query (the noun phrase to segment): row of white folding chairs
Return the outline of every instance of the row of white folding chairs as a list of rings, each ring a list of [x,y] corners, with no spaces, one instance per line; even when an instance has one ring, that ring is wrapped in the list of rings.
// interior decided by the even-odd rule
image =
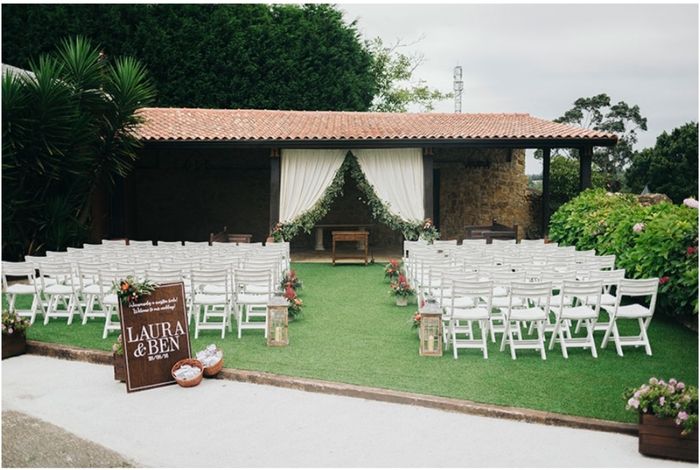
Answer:
[[[606,331],[600,347],[605,348],[612,335],[618,355],[623,356],[622,346],[643,346],[648,355],[652,354],[647,332],[655,307],[659,279],[630,280],[624,278],[624,269],[613,272],[591,272],[587,279],[578,280],[573,276],[563,276],[559,273],[541,274],[537,277],[523,277],[512,274],[495,274],[485,277],[467,273],[445,274],[440,291],[440,303],[445,309],[446,315],[442,318],[446,324],[444,341],[450,336],[456,359],[459,347],[479,347],[487,358],[486,340],[489,333],[495,343],[494,331],[502,333],[501,351],[507,341],[510,345],[512,356],[515,360],[515,350],[521,348],[536,348],[545,359],[544,342],[544,332],[552,332],[548,349],[553,348],[555,342],[560,342],[564,358],[568,357],[567,348],[572,347],[590,348],[593,356],[597,357],[593,336],[595,330]],[[620,336],[616,322],[621,319],[638,321],[640,335]],[[490,289],[469,293],[461,292],[457,286],[466,283],[488,283]],[[524,340],[520,330],[521,322],[530,322],[530,334],[536,326],[538,340]],[[622,306],[622,297],[648,297],[650,301]],[[574,334],[578,333],[580,324],[586,327],[586,337],[573,337],[571,330],[574,319],[577,323]],[[472,321],[478,321],[482,330],[480,340],[473,340]],[[610,319],[605,323],[598,321],[600,307],[609,313]],[[539,289],[535,295],[526,296],[528,289]],[[458,340],[457,334],[467,334],[467,340]],[[514,307],[521,315],[511,316]],[[468,320],[466,325],[460,324],[460,320]],[[550,320],[554,312],[554,323]],[[612,288],[616,295],[610,294]],[[540,289],[546,285],[547,290]]]
[[[43,312],[45,324],[51,317],[67,317],[70,325],[77,308],[85,323],[88,318],[95,316],[94,305],[98,297],[104,298],[111,287],[112,279],[105,281],[100,279],[100,272],[112,272],[123,277],[131,275],[141,279],[158,270],[175,270],[181,273],[181,278],[189,283],[191,270],[222,269],[233,271],[243,268],[269,270],[274,285],[279,285],[281,278],[280,264],[276,258],[266,260],[258,258],[242,262],[236,262],[221,260],[214,262],[154,263],[128,263],[116,261],[106,262],[86,262],[68,263],[50,258],[45,258],[40,261],[17,263],[3,262],[3,289],[8,294],[10,305],[14,309],[17,294],[33,294],[33,300],[31,310],[17,312],[28,317],[33,324],[38,310]],[[7,280],[8,275],[26,277],[28,283],[17,283],[9,286]],[[59,302],[66,306],[65,310],[59,309]],[[37,267],[39,272],[38,280],[36,276]],[[86,309],[84,314],[81,307]]]

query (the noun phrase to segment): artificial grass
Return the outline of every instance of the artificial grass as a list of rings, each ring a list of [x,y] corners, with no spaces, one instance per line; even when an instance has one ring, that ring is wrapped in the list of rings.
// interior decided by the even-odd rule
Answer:
[[[649,332],[654,356],[648,357],[642,348],[624,348],[625,357],[618,357],[612,343],[594,359],[588,350],[569,349],[569,359],[563,359],[558,343],[548,354],[546,361],[541,360],[538,352],[518,350],[518,359],[512,360],[508,349],[501,353],[497,344],[489,343],[489,359],[483,359],[480,350],[460,350],[456,361],[449,349],[443,357],[419,357],[417,332],[411,328],[411,318],[417,306],[396,307],[380,266],[304,264],[294,266],[305,287],[299,293],[305,305],[303,318],[290,323],[290,345],[285,348],[267,348],[261,331],[244,331],[242,340],[238,340],[234,331],[221,340],[220,334],[212,331],[202,332],[197,340],[192,339],[194,352],[213,342],[223,349],[227,367],[261,371],[463,399],[486,403],[521,407],[626,422],[636,422],[636,414],[626,411],[621,395],[625,388],[638,386],[653,376],[666,378],[675,377],[691,385],[698,382],[698,340],[696,334],[659,315],[653,320]],[[28,332],[28,339],[105,350],[109,350],[116,337],[115,332],[106,340],[101,339],[103,321],[94,320],[83,326],[78,320],[68,327],[63,320],[52,320],[46,327],[39,320]],[[596,346],[600,345],[603,333],[596,333]]]

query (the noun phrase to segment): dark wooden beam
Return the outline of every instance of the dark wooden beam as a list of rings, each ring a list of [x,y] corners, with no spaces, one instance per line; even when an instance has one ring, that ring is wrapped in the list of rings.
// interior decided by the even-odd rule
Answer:
[[[514,139],[504,138],[470,139],[404,139],[373,139],[361,140],[325,139],[311,140],[307,139],[289,140],[272,139],[244,140],[149,140],[142,141],[146,147],[154,146],[165,147],[171,146],[201,148],[213,147],[222,148],[366,148],[406,148],[427,147],[433,150],[440,148],[490,148],[535,149],[547,147],[552,148],[578,148],[585,145],[610,147],[616,145],[617,139],[543,138]]]
[[[424,218],[428,218],[433,219],[433,156],[425,154],[423,156],[424,188],[423,187],[424,195]]]
[[[550,165],[551,149],[549,148],[542,149],[543,159],[542,182],[542,198],[541,202],[542,206],[542,210],[541,233],[543,237],[547,234],[550,212]]]
[[[270,202],[269,225],[270,231],[278,221],[279,223],[280,209],[280,183],[281,179],[280,158],[279,152],[274,149],[271,151],[270,162]]]
[[[591,180],[593,147],[591,146],[585,146],[580,149],[579,154],[580,171],[579,190],[582,191],[592,186]]]

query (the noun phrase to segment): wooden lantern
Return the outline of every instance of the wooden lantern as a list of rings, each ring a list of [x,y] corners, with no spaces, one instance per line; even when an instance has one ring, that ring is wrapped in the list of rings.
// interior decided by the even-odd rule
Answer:
[[[419,354],[422,356],[443,356],[442,343],[442,309],[436,303],[430,302],[426,302],[424,306],[418,310],[421,317],[419,333],[420,343]]]
[[[267,328],[267,346],[286,346],[289,344],[288,331],[288,301],[282,297],[273,297],[268,305]]]

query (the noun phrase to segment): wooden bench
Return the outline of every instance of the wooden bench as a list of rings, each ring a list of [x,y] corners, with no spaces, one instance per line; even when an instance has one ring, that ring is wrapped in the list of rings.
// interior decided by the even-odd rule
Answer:
[[[364,251],[357,254],[349,254],[343,253],[342,258],[359,259],[364,259],[364,264],[368,265],[368,238],[369,232],[365,231],[332,231],[332,264],[335,265],[338,258],[336,254],[336,242],[362,242],[364,247]]]

